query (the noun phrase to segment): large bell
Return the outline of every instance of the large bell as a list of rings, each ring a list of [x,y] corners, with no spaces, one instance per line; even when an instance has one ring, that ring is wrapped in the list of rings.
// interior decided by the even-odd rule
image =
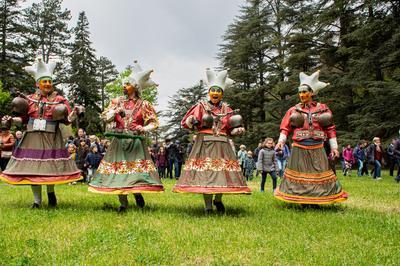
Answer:
[[[12,112],[16,115],[20,115],[23,116],[27,114],[28,112],[28,107],[29,105],[27,100],[19,96],[18,96],[14,98],[11,103],[12,108]]]
[[[58,104],[54,107],[53,111],[52,118],[54,121],[66,121],[68,118],[68,110],[65,104]]]
[[[237,114],[238,115],[233,115],[229,118],[228,123],[231,128],[233,128],[242,127],[243,125],[243,120],[242,116]]]
[[[329,112],[324,112],[318,116],[318,121],[321,127],[326,128],[324,127],[328,127],[332,125],[333,125],[333,115]]]
[[[303,115],[301,113],[297,112],[293,112],[290,116],[290,124],[292,127],[299,128],[303,127],[304,123],[305,120]]]
[[[205,128],[212,128],[214,120],[212,115],[208,114],[204,114],[206,115],[203,115],[202,120],[202,127]]]
[[[9,119],[7,120],[1,120],[1,124],[0,126],[2,130],[9,130],[11,128],[12,120],[13,119]]]
[[[85,111],[85,107],[82,105],[76,105],[77,109],[77,116],[80,118],[84,117]]]

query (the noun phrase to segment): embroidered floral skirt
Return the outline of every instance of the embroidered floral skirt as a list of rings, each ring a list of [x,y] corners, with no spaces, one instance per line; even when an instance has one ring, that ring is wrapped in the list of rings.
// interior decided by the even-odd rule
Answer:
[[[89,186],[89,191],[97,193],[110,194],[123,194],[140,193],[163,192],[164,188],[159,178],[158,173],[148,151],[144,138],[124,138],[114,137],[106,154],[101,162],[97,171]]]
[[[1,174],[0,179],[8,183],[16,185],[25,185],[30,184],[34,185],[59,184],[69,183],[81,179],[81,174],[74,161],[70,158],[70,154],[65,147],[65,143],[62,137],[61,132],[57,126],[55,132],[40,132],[34,131],[25,133],[19,145],[14,151],[5,171]]]
[[[175,186],[172,192],[185,193],[214,194],[251,194],[251,190],[247,185],[234,152],[230,146],[228,138],[224,136],[215,136],[203,134],[199,134],[191,152],[184,166],[182,175]]]
[[[290,158],[281,183],[275,192],[275,197],[286,202],[304,204],[328,204],[345,201],[349,195],[343,190],[336,176],[329,166],[328,158],[322,144],[310,146],[303,146],[295,143],[292,150],[292,154]]]

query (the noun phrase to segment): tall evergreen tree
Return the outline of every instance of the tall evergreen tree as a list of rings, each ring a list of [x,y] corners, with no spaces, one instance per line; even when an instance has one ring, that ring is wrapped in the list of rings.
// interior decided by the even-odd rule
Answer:
[[[82,127],[86,127],[87,131],[92,132],[100,132],[102,128],[99,118],[99,113],[101,109],[98,105],[100,102],[101,98],[99,94],[99,85],[97,78],[96,64],[97,60],[95,55],[95,51],[90,40],[89,23],[84,11],[80,12],[77,25],[74,29],[74,41],[70,58],[70,76],[69,81],[70,87],[69,91],[70,97],[75,103],[81,103],[85,105],[87,114],[83,123]]]
[[[194,105],[201,101],[206,99],[207,91],[201,80],[199,83],[191,87],[179,89],[173,96],[170,96],[170,100],[168,102],[168,108],[162,116],[166,118],[167,122],[164,128],[164,134],[168,134],[176,138],[182,138],[185,134],[181,126],[181,121],[189,109]]]
[[[41,56],[45,63],[51,58],[54,57],[60,58],[64,63],[57,66],[55,74],[57,77],[57,83],[62,83],[67,82],[67,58],[70,51],[71,45],[70,41],[71,37],[71,30],[68,25],[71,18],[70,10],[66,9],[62,9],[62,0],[42,0],[38,3],[34,3],[29,7],[25,11],[26,24],[28,27],[28,33],[26,37],[26,45],[29,49],[28,57],[31,61],[38,56]]]
[[[26,33],[26,28],[23,22],[22,15],[22,10],[19,4],[20,1],[14,0],[1,0],[0,3],[0,80],[2,81],[4,89],[8,90],[12,87],[17,87],[20,89],[24,89],[28,86],[27,82],[30,81],[29,77],[22,68],[25,63],[24,55],[26,54],[26,49],[23,43],[23,37]]]
[[[97,74],[100,87],[101,95],[101,107],[102,111],[103,111],[105,107],[105,103],[109,100],[105,92],[105,88],[107,84],[111,82],[117,77],[118,73],[118,72],[112,62],[107,58],[102,56],[98,59],[97,64]]]
[[[361,138],[369,139],[375,136],[387,138],[396,134],[400,125],[400,119],[396,114],[400,111],[396,101],[400,94],[399,80],[400,56],[398,48],[400,44],[400,2],[387,0],[314,1],[284,0],[264,0],[262,1],[247,1],[241,10],[241,15],[228,27],[219,56],[223,67],[229,68],[231,77],[237,81],[236,87],[226,90],[225,99],[235,108],[240,108],[246,124],[247,134],[238,140],[243,143],[255,145],[259,138],[267,136],[277,137],[279,132],[279,124],[283,115],[287,109],[298,101],[296,90],[298,83],[298,73],[302,71],[309,73],[322,68],[321,80],[329,81],[331,85],[320,92],[316,100],[327,103],[333,111],[340,143],[355,142]],[[260,50],[264,52],[267,60],[260,68],[256,59],[261,55]],[[265,112],[265,120],[259,114],[260,106]],[[264,80],[260,79],[260,69],[264,71]],[[252,34],[253,29],[259,34]]]

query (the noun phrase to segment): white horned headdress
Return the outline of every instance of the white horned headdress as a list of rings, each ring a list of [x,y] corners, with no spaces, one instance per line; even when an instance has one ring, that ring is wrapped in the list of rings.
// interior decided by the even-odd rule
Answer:
[[[44,61],[40,58],[36,58],[35,63],[34,61],[33,65],[24,67],[24,70],[28,72],[33,78],[34,76],[35,81],[38,81],[43,78],[47,78],[51,79],[55,78],[53,73],[55,68],[58,61],[59,60],[52,60],[51,58],[47,64],[43,62]]]
[[[137,61],[135,60],[133,65],[132,68],[132,72],[128,77],[123,80],[123,84],[127,84],[127,83],[139,85],[139,90],[147,89],[146,88],[154,86],[158,86],[150,77],[150,76],[153,71],[154,70],[143,70]]]
[[[228,77],[228,73],[227,70],[223,70],[219,72],[216,72],[208,68],[206,70],[207,82],[208,88],[215,87],[213,86],[218,87],[224,90],[227,88],[228,88],[234,84],[234,81]]]
[[[300,81],[300,85],[298,88],[299,91],[303,91],[307,89],[307,87],[311,88],[314,94],[316,94],[322,89],[331,84],[319,81],[319,77],[320,69],[309,76],[302,72],[299,75]]]

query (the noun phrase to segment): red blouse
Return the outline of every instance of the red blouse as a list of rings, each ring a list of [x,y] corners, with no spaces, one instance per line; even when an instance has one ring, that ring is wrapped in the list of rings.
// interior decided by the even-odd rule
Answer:
[[[123,97],[119,97],[112,100],[110,104],[103,114],[113,117],[113,122],[115,122],[111,124],[111,129],[125,129],[133,131],[137,130],[137,126],[148,126],[152,125],[154,129],[158,127],[158,121],[155,110],[151,104],[147,101],[140,99],[127,99]],[[123,108],[124,110],[125,116],[121,116],[121,114],[114,111],[118,108]]]
[[[201,130],[203,122],[203,116],[207,114],[206,109],[211,111],[212,117],[223,114],[228,114],[221,118],[221,124],[220,133],[229,135],[232,130],[228,123],[229,118],[233,115],[232,110],[226,103],[220,102],[217,106],[212,104],[208,102],[201,102],[191,107],[191,108],[186,114],[181,122],[181,126],[185,128],[190,129],[186,122],[187,118],[192,115],[200,123],[196,127],[197,130]]]
[[[308,104],[299,104],[290,108],[286,113],[281,123],[280,128],[281,133],[287,136],[293,131],[293,135],[292,139],[295,141],[300,141],[305,139],[300,137],[301,136],[309,135],[308,139],[322,140],[326,137],[329,139],[336,137],[336,128],[334,124],[323,128],[318,121],[319,115],[323,113],[328,112],[332,114],[330,109],[328,108],[326,104],[320,103],[312,102]],[[304,118],[304,122],[303,126],[298,128],[294,128],[291,126],[290,119],[292,113],[297,112],[297,109],[301,110]],[[308,116],[311,115],[312,127],[310,125]],[[308,134],[301,134],[306,133]]]
[[[53,92],[53,93],[47,96],[43,96],[39,93],[32,94],[26,97],[30,100],[28,100],[28,118],[39,118],[39,101],[42,102],[56,102],[63,103],[67,107],[68,113],[69,114],[71,113],[71,109],[68,100],[66,99],[62,96],[57,94],[57,92]],[[44,105],[43,108],[43,113],[42,118],[47,119],[51,121],[54,108],[57,105],[52,105],[48,104],[50,105]],[[27,120],[25,116],[23,120]]]

